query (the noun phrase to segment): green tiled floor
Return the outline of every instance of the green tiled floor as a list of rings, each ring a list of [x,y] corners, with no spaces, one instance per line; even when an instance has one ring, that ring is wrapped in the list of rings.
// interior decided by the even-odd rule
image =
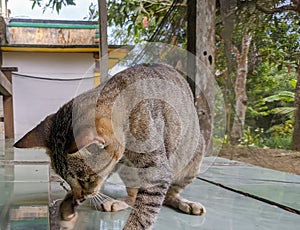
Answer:
[[[1,193],[0,200],[0,229],[6,230],[11,229],[17,230],[18,229],[49,229],[48,201],[49,173],[48,175],[49,165],[25,165],[3,164],[0,163],[0,189]]]
[[[300,216],[296,215],[258,201],[240,195],[206,183],[196,180],[184,193],[185,197],[191,200],[196,200],[202,202],[205,206],[208,212],[202,217],[197,217],[185,215],[177,213],[170,209],[165,208],[156,226],[156,229],[187,229],[227,230],[232,229],[237,230],[272,229],[298,229],[298,226],[293,225],[296,223],[300,224]]]
[[[31,230],[50,229],[48,204],[52,206],[52,202],[63,198],[65,192],[57,180],[52,178],[52,183],[49,182],[49,169],[48,158],[43,152],[35,150],[14,151],[10,142],[6,142],[5,151],[0,152],[0,230]],[[203,181],[197,178],[192,185],[182,195],[186,198],[203,203],[206,207],[207,213],[202,217],[186,215],[164,206],[153,229],[166,230],[198,229],[205,230],[251,230],[255,229],[270,230],[288,230],[299,229],[300,221],[300,216],[264,202],[256,200]],[[280,172],[247,165],[243,163],[230,161],[226,159],[216,158],[218,159],[207,158],[204,163],[207,169],[200,177],[213,182],[222,184],[228,187],[249,193],[300,210],[300,176]],[[79,208],[79,220],[75,226],[75,230],[95,229],[112,230],[122,229],[130,212],[130,209],[115,213],[105,213],[97,211],[87,202]],[[124,188],[115,175],[105,186],[104,190],[115,196],[119,196],[125,193]]]
[[[229,187],[261,197],[296,209],[300,210],[300,176],[283,172],[273,170],[254,166],[250,166],[235,164],[229,165],[231,164],[220,166],[220,158],[219,161],[219,165],[212,166],[204,173],[200,177],[211,181],[225,185]],[[228,160],[226,159],[222,159],[225,164]]]

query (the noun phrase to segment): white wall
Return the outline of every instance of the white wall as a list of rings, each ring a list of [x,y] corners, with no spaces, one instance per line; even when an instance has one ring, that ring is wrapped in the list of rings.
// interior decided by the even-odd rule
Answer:
[[[36,125],[49,114],[55,112],[65,103],[80,93],[93,87],[94,81],[93,79],[78,81],[49,81],[25,78],[13,75],[13,92],[15,128],[15,139],[19,138]],[[74,78],[89,77],[93,76],[94,57],[92,53],[45,53],[11,52],[3,52],[3,67],[18,67],[18,73],[40,77],[55,78],[65,79],[66,78]]]

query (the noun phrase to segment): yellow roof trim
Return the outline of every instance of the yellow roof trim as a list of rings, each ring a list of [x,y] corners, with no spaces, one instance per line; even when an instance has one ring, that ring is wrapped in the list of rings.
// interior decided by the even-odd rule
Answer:
[[[99,52],[99,48],[97,47],[77,47],[71,48],[49,47],[14,47],[4,46],[0,48],[2,52],[49,52],[68,53],[88,53]]]

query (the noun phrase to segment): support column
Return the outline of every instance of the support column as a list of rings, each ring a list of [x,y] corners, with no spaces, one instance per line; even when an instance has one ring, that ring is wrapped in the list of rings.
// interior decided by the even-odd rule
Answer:
[[[205,0],[201,1],[193,0],[188,0],[188,44],[187,46],[190,53],[188,56],[188,69],[189,83],[195,95],[197,111],[199,118],[200,126],[204,136],[207,148],[210,148],[212,140],[212,126],[214,102],[214,85],[215,45],[215,20],[216,0]]]
[[[11,93],[7,93],[3,94],[3,106],[4,120],[4,124],[5,138],[14,138],[14,121],[13,104],[13,100],[12,91]],[[12,84],[12,72],[18,71],[18,69],[13,67],[2,67],[1,70],[2,72],[6,77],[9,83]]]
[[[99,56],[100,72],[101,82],[105,82],[108,78],[108,50],[107,31],[107,9],[106,0],[98,0],[99,18],[99,33],[100,37],[99,46]]]

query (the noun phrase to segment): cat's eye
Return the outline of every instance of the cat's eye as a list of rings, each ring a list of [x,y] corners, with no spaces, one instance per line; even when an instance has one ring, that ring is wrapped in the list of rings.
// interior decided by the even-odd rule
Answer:
[[[93,154],[98,154],[102,152],[104,148],[104,146],[96,142],[94,142],[85,147],[87,151],[88,151]]]
[[[82,180],[78,179],[78,182],[83,189],[85,186],[85,182]]]

